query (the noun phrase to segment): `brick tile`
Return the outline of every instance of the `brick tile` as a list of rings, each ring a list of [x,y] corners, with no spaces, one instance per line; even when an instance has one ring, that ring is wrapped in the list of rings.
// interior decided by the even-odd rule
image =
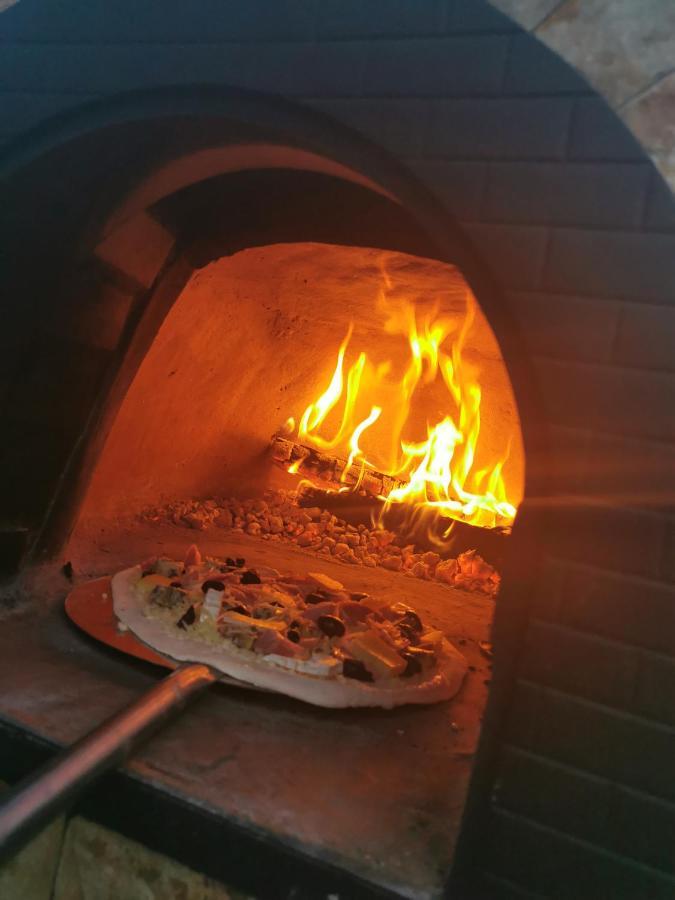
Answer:
[[[118,344],[134,301],[134,295],[102,280],[99,273],[87,271],[82,273],[70,289],[66,301],[53,309],[49,308],[42,321],[44,329],[52,334],[105,350],[115,350]]]
[[[616,788],[614,794],[608,832],[608,836],[612,849],[620,855],[633,858],[663,871],[671,875],[675,875],[675,806],[623,788]]]
[[[249,43],[205,44],[129,44],[79,45],[76,55],[68,45],[7,45],[0,56],[0,78],[20,91],[47,92],[85,92],[91,95],[163,85],[209,83],[299,95],[327,93],[337,95],[360,94],[368,44],[343,42],[322,44],[261,42],[252,49]]]
[[[480,872],[476,872],[476,880],[475,889],[480,897],[488,897],[492,900],[544,900],[543,894],[535,893],[528,889],[515,884],[511,881],[480,870]]]
[[[617,363],[652,369],[675,371],[675,308],[641,305],[630,305],[623,308],[620,318],[616,341],[613,352],[613,358]]]
[[[532,289],[538,286],[544,259],[547,237],[546,229],[520,226],[487,225],[474,223],[463,223],[467,232],[474,242],[478,255],[483,258],[493,271],[498,281],[507,288],[520,289]]]
[[[571,628],[603,635],[618,641],[675,656],[675,588],[658,582],[590,569],[559,562],[557,566],[560,575],[548,577],[545,586],[560,592],[557,606],[552,606],[552,615]],[[536,614],[541,615],[542,611],[538,609]]]
[[[675,584],[675,522],[668,522],[664,552],[662,561],[661,572],[662,577],[667,581]]]
[[[645,221],[646,226],[655,230],[675,231],[675,197],[672,190],[656,169],[652,169],[652,180],[647,202]]]
[[[1,127],[4,134],[11,135],[16,134],[34,127],[47,118],[82,105],[94,99],[98,95],[84,92],[73,94],[42,92],[41,93],[19,91],[0,93],[0,107]]]
[[[448,0],[448,29],[457,32],[472,32],[515,31],[519,28],[513,20],[498,10],[486,0]]]
[[[608,821],[612,791],[609,782],[508,747],[501,758],[494,801],[501,807],[529,818],[592,842],[603,845],[607,843]]]
[[[573,117],[569,157],[578,160],[613,160],[620,161],[645,160],[645,154],[636,139],[602,98],[592,97],[577,100]]]
[[[369,50],[368,43],[336,42],[338,43],[294,44],[258,44],[253,54],[244,44],[243,48],[248,54],[248,59],[235,77],[234,83],[247,88],[295,96],[360,96],[364,91],[364,70]],[[214,71],[219,71],[217,63]],[[222,54],[224,48],[218,48]]]
[[[641,220],[650,173],[648,165],[608,163],[492,163],[489,168],[483,213],[487,220],[542,224],[623,228],[638,227]]]
[[[29,348],[22,362],[20,379],[11,386],[8,401],[11,415],[40,425],[45,429],[71,432],[83,421],[89,410],[111,355],[102,349],[80,344],[70,339],[56,339],[45,334],[38,336]]]
[[[643,652],[641,656],[634,701],[633,710],[636,714],[657,720],[675,727],[675,659],[670,658],[652,653]]]
[[[600,501],[616,505],[621,504],[641,509],[667,511],[675,508],[675,450],[670,444],[593,434],[589,440],[585,477],[583,481],[583,493]]]
[[[590,846],[578,843],[552,830],[540,827],[536,823],[522,819],[502,811],[494,813],[494,822],[484,855],[486,869],[553,900],[647,900],[646,881],[668,882],[657,874],[647,875],[629,861],[610,856]]]
[[[527,33],[519,33],[513,40],[503,89],[507,93],[551,94],[572,92],[579,93],[588,93],[590,89],[585,79],[568,63],[534,36]]]
[[[668,412],[675,409],[675,376],[668,374],[536,358],[535,365],[539,384],[550,421],[557,425],[584,429],[588,428],[609,434],[616,434],[650,439],[671,441],[675,439],[675,422]]]
[[[522,677],[554,688],[558,690],[608,705],[629,709],[637,678],[639,655],[637,649],[624,645],[545,623],[535,621],[530,624],[521,658],[520,669]]]
[[[145,287],[150,287],[169,254],[174,244],[174,237],[159,223],[145,212],[129,220],[117,228],[96,247],[95,252],[97,258],[128,278]]]
[[[548,528],[542,536],[549,552],[569,561],[593,566],[606,570],[655,578],[659,577],[662,552],[666,531],[666,522],[663,517],[645,512],[600,504],[594,505],[578,499],[571,502],[563,500],[557,507],[553,500]]]
[[[509,40],[506,36],[495,35],[482,37],[455,37],[439,39],[409,40],[402,42],[377,41],[370,43],[364,81],[364,94],[369,95],[400,95],[457,96],[498,92],[502,81]]]
[[[675,731],[658,724],[605,708],[599,705],[542,689],[534,725],[535,732],[532,746],[522,745],[540,755],[670,801],[675,800]],[[579,735],[584,735],[584,740],[579,740]]]
[[[590,436],[588,432],[576,429],[559,427],[553,427],[548,430],[550,439],[547,482],[550,490],[562,495],[583,495],[586,482]]]
[[[563,589],[567,572],[565,564],[548,556],[544,556],[540,563],[533,588],[530,609],[530,616],[539,618],[548,621],[562,621],[562,613],[560,608],[563,600]]]
[[[518,681],[514,688],[511,705],[505,723],[504,742],[523,748],[532,748],[535,743],[537,724],[542,694],[541,688]]]
[[[611,351],[620,313],[620,304],[609,301],[537,292],[518,292],[510,291],[508,297],[525,342],[532,354],[554,358],[594,362],[609,362]]]
[[[447,100],[434,102],[430,126],[425,143],[425,156],[433,157],[476,159],[561,159],[564,154],[572,105],[572,100],[557,98],[518,98],[486,99]]]
[[[456,219],[470,221],[479,218],[479,212],[486,175],[486,163],[431,161],[413,161],[409,161],[410,168],[437,196]]]
[[[162,3],[160,16],[156,4],[101,3],[90,0],[69,0],[68,15],[64,15],[62,6],[46,4],[36,17],[34,10],[19,3],[0,22],[0,41],[18,40],[27,41],[33,40],[70,42],[75,41],[175,40],[192,41],[211,41],[221,39],[299,39],[312,37],[314,25],[312,7],[304,0],[247,0],[246,4],[231,0],[194,0],[189,4],[174,2]]]
[[[369,99],[339,100],[308,98],[305,103],[357,130],[376,143],[393,153],[416,157],[421,155],[422,145],[430,112],[429,100],[409,100]]]
[[[6,520],[30,527],[40,524],[75,440],[75,433],[63,427],[49,427],[43,422],[27,422],[6,415],[3,421],[4,431],[7,437],[0,448],[0,507]]]
[[[369,0],[368,4],[360,0],[321,0],[317,13],[316,32],[317,37],[341,38],[350,37],[377,37],[393,35],[410,36],[439,34],[445,15],[445,0],[427,0],[422,4],[417,0]]]
[[[549,290],[655,303],[675,303],[675,235],[639,233],[617,233],[564,229],[555,229],[553,233],[550,251],[545,270],[544,284]]]
[[[11,44],[4,46],[0,55],[0,82],[22,91],[82,91],[83,85],[88,93],[101,93],[161,85],[205,83],[244,84],[249,70],[257,66],[256,56],[246,44],[222,46],[218,45],[130,44],[79,45],[75,54],[70,45],[58,44]]]

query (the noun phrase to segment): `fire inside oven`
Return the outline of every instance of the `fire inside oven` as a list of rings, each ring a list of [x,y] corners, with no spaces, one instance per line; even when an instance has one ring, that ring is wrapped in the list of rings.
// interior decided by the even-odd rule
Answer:
[[[133,549],[134,535],[156,536],[158,551],[178,556],[193,540],[229,556],[292,571],[321,569],[353,590],[367,589],[432,609],[431,618],[441,625],[472,596],[485,626],[480,645],[485,648],[508,537],[522,495],[523,460],[519,421],[509,379],[494,336],[462,273],[452,265],[395,251],[316,243],[282,243],[243,250],[197,269],[162,324],[122,404],[89,487],[70,555],[83,557],[91,543],[125,534]]]

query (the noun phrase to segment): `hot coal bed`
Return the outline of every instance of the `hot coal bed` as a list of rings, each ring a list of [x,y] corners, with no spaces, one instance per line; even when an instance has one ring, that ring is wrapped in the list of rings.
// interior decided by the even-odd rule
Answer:
[[[350,589],[405,602],[442,629],[470,666],[460,693],[446,704],[391,710],[321,710],[285,698],[223,686],[213,689],[77,803],[82,814],[223,882],[261,897],[460,896],[582,898],[668,896],[672,888],[672,600],[669,517],[671,376],[673,207],[667,190],[632,138],[578,76],[488,5],[451,3],[439,19],[417,4],[398,5],[385,24],[349,5],[322,24],[261,4],[266,15],[245,22],[209,8],[217,56],[198,46],[199,3],[187,24],[173,6],[167,13],[159,68],[179,59],[191,73],[185,86],[146,91],[175,77],[141,78],[138,60],[155,58],[151,23],[75,21],[81,44],[136,61],[84,103],[76,93],[103,76],[97,67],[63,73],[62,94],[77,107],[24,133],[21,119],[3,157],[2,284],[10,324],[3,332],[2,560],[4,565],[0,777],[14,782],[162,677],[155,667],[121,656],[80,634],[63,616],[63,597],[72,586],[156,554],[181,557],[188,545],[256,567],[324,572]],[[463,503],[449,535],[440,537],[450,519],[406,515],[420,497],[393,499],[413,487],[437,425],[468,431],[474,383],[482,392],[474,480],[450,480],[440,500]],[[419,336],[435,335],[434,323],[449,321],[438,349],[463,372],[481,374],[458,382],[425,351],[405,433],[388,414],[403,402],[379,403],[389,371],[401,385],[415,342],[390,311],[418,308]],[[0,16],[7,52],[57,54],[66,35],[57,20],[26,19],[21,3]],[[361,387],[343,441],[337,441],[351,372],[364,353]],[[342,394],[317,426],[322,401],[334,382],[343,345]],[[411,451],[405,468],[390,465],[390,434]],[[502,513],[486,521],[477,496],[490,493]],[[365,54],[368,77],[357,86],[350,54]],[[433,80],[422,63],[427,53],[441,53]],[[295,65],[281,68],[276,54],[294,51]]]

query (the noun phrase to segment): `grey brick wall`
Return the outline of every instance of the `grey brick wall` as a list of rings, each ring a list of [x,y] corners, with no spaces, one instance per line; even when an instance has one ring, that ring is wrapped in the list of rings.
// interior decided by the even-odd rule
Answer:
[[[513,707],[509,711],[491,809],[483,812],[486,840],[475,848],[488,896],[629,900],[672,897],[675,733],[673,729],[675,527],[672,522],[675,255],[675,203],[628,131],[580,77],[482,0],[275,0],[109,3],[98,0],[23,0],[0,16],[0,137],[5,140],[90,99],[157,85],[207,83],[243,87],[279,96],[332,117],[395,155],[435,193],[465,228],[499,285],[532,359],[552,441],[552,465],[547,486],[558,504],[546,540],[546,558],[537,583]],[[35,358],[19,393],[11,378],[15,339],[0,361],[0,393],[15,412],[19,399],[31,415],[6,415],[5,425],[35,460],[35,474],[49,486],[55,475],[36,450],[43,425],[71,414],[51,380],[61,357],[80,360],[82,373],[98,371],[111,345],[93,348],[83,333]],[[120,330],[120,310],[131,306],[132,285],[115,285],[110,327]],[[72,384],[86,406],[95,377]],[[586,498],[582,504],[564,502],[569,492]]]

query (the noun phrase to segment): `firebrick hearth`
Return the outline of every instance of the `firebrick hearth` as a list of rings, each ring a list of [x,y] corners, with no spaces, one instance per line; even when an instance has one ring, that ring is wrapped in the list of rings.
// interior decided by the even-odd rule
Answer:
[[[164,873],[192,871],[255,898],[629,898],[673,895],[675,619],[672,498],[675,206],[668,188],[634,137],[581,75],[484,0],[380,3],[284,2],[131,4],[66,3],[53,10],[22,0],[0,13],[1,207],[0,464],[0,780],[16,783],[158,683],[167,672],[78,631],[64,613],[64,601],[126,567],[159,556],[183,561],[190,544],[223,563],[224,574],[319,573],[338,597],[378,597],[447,641],[466,659],[466,675],[451,701],[390,709],[328,709],[239,685],[215,684],[71,805],[66,845],[71,862],[79,831],[120,836],[120,846],[143,845]],[[546,5],[538,30],[553,44],[601,5]],[[622,106],[623,117],[643,136],[663,133],[643,120],[662,85],[650,72],[649,104]],[[396,619],[389,650],[409,654],[419,638]],[[596,82],[617,105],[612,64]],[[110,600],[105,580],[93,589],[91,611]],[[653,57],[649,51],[619,79],[631,82]],[[667,176],[669,148],[648,148]]]

